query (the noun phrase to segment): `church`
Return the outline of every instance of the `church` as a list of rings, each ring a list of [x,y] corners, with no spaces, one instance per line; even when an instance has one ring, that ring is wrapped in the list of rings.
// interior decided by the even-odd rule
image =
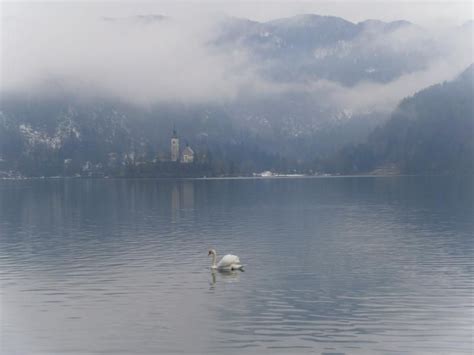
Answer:
[[[171,155],[170,157],[173,162],[189,163],[193,163],[194,161],[194,152],[188,144],[186,144],[186,146],[184,150],[183,150],[180,155],[179,138],[176,129],[173,129],[173,134],[171,140]]]

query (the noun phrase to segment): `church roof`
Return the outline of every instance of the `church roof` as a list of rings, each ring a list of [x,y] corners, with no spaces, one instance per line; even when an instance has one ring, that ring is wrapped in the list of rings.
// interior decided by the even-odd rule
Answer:
[[[186,146],[182,153],[184,155],[194,155],[194,151],[188,146]]]

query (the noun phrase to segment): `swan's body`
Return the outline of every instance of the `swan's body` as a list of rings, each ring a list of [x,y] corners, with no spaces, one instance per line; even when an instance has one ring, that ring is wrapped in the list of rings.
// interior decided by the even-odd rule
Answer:
[[[239,257],[234,255],[228,254],[223,257],[218,263],[216,263],[217,255],[216,251],[214,249],[210,249],[208,255],[212,255],[212,262],[211,269],[215,269],[221,271],[225,271],[242,270],[244,266],[240,264],[240,262]]]

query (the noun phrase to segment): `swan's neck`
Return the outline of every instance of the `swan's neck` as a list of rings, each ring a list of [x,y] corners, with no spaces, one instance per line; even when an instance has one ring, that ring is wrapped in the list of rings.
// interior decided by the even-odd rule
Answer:
[[[211,267],[214,268],[218,267],[216,265],[216,259],[217,257],[215,253],[213,253],[212,256],[212,263]]]

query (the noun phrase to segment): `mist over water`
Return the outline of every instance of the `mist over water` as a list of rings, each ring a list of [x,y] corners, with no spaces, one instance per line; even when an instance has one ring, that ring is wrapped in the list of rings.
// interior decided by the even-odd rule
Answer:
[[[317,352],[357,354],[378,353],[472,353],[473,287],[473,192],[471,179],[438,177],[378,178],[244,179],[226,180],[50,180],[0,181],[0,293],[1,299],[0,352],[5,354],[44,353],[161,353],[181,351],[194,353]],[[221,256],[226,253],[237,254],[246,268],[245,273],[211,274],[207,250],[212,247]]]

